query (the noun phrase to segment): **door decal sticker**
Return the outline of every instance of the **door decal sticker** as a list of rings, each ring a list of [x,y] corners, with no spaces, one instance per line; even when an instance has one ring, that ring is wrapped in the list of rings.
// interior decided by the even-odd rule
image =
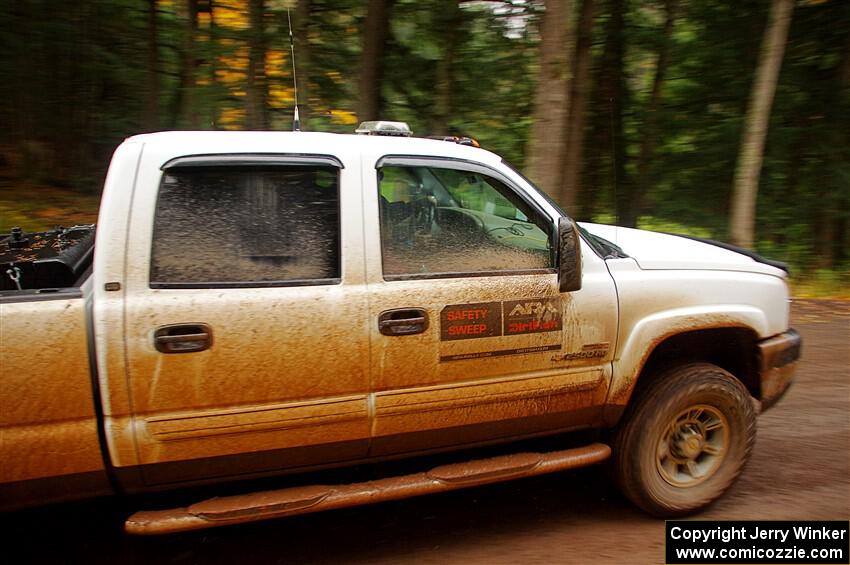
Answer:
[[[502,335],[502,304],[498,302],[490,302],[488,303],[481,303],[449,305],[443,308],[440,315],[441,331],[441,341],[481,338]]]
[[[561,330],[562,326],[560,303],[559,299],[552,298],[508,301],[503,303],[504,314],[504,323],[503,334],[506,336],[530,333],[557,331]]]
[[[513,348],[480,351],[458,350],[441,351],[440,362],[533,353],[558,350],[562,348],[560,336],[553,333],[562,331],[561,301],[559,297],[553,298],[529,298],[498,302],[474,303],[448,305],[443,308],[440,314],[440,338],[443,343],[492,337],[507,337],[531,334],[549,333],[550,337],[543,342],[530,343],[526,340],[520,342],[512,341],[498,343],[502,346],[514,343]],[[516,347],[524,342],[525,346]]]

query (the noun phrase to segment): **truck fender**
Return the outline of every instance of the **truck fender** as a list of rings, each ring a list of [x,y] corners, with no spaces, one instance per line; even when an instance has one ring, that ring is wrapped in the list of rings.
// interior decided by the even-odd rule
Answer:
[[[744,305],[704,305],[678,308],[657,312],[638,320],[631,324],[621,322],[619,343],[622,344],[616,353],[613,363],[613,377],[606,404],[623,407],[627,404],[645,364],[655,349],[667,339],[678,334],[699,330],[723,328],[742,328],[751,330],[757,335],[763,337],[768,333],[768,321],[765,313],[755,307]]]

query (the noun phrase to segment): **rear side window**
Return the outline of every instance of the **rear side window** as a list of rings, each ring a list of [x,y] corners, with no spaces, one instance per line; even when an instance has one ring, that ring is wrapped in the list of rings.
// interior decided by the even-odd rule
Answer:
[[[152,288],[267,286],[299,284],[328,284],[338,282],[340,277],[340,232],[338,168],[309,165],[305,166],[245,167],[202,167],[165,170],[161,182],[155,215],[150,278]]]

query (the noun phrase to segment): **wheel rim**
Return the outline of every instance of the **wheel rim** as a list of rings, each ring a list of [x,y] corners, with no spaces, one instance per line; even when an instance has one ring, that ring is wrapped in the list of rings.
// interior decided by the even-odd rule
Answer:
[[[690,487],[703,482],[711,477],[719,468],[725,456],[729,442],[729,426],[726,416],[716,408],[708,405],[696,405],[683,410],[671,419],[656,448],[656,463],[658,471],[665,481],[674,486],[681,487]]]

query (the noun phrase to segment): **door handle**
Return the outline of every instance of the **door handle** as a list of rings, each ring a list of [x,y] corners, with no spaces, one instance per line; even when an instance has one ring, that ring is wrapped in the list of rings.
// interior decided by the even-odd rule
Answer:
[[[403,308],[387,310],[380,314],[378,321],[379,330],[381,334],[389,336],[398,336],[413,335],[421,333],[427,330],[429,324],[427,312],[423,309],[419,308]]]
[[[164,353],[183,353],[203,351],[211,347],[213,340],[212,328],[208,325],[203,323],[195,323],[191,324],[172,324],[159,327],[154,331],[154,344],[157,351]]]

